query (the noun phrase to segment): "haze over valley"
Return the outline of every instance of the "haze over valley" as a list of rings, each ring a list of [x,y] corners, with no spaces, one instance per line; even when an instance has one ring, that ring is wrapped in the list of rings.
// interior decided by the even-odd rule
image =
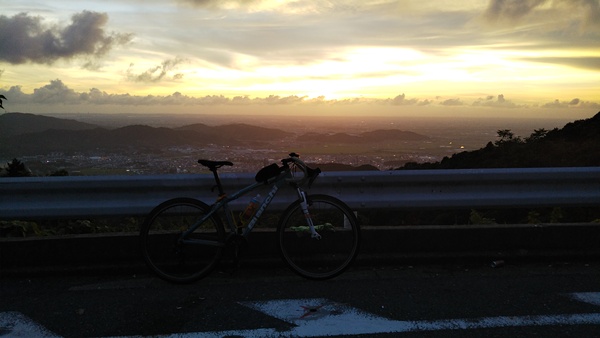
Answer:
[[[433,162],[455,153],[482,148],[489,142],[497,140],[497,131],[507,129],[520,136],[528,136],[535,130],[560,128],[570,121],[565,119],[509,118],[402,117],[276,116],[264,116],[170,114],[54,114],[45,116],[28,114],[11,113],[0,115],[0,128],[2,140],[0,147],[0,159],[5,163],[14,158],[20,159],[37,175],[44,175],[63,169],[75,175],[194,173],[202,172],[195,161],[200,158],[231,161],[236,164],[226,172],[254,172],[266,164],[277,161],[292,151],[298,152],[307,162],[316,163],[326,170],[387,170],[399,167],[408,162]]]

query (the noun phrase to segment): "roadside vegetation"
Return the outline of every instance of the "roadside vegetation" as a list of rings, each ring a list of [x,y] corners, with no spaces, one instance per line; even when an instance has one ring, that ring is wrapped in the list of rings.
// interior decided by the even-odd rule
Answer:
[[[423,163],[409,162],[398,170],[433,169],[460,169],[483,168],[517,168],[540,167],[577,167],[600,166],[600,112],[592,118],[569,123],[561,129],[556,128],[552,130],[536,129],[529,137],[521,137],[514,134],[510,129],[497,130],[497,140],[488,142],[485,147],[477,150],[457,153],[449,157],[444,157],[441,161],[430,163]]]

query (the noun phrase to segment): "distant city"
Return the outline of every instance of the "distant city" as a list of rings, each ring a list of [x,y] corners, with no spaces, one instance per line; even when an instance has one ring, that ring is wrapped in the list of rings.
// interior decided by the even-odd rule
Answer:
[[[362,118],[318,117],[236,116],[190,115],[168,116],[164,115],[55,114],[56,120],[40,122],[44,125],[75,121],[86,124],[71,128],[84,128],[77,131],[53,133],[42,126],[34,131],[24,129],[22,133],[4,141],[8,147],[0,148],[0,158],[5,163],[17,157],[37,176],[48,175],[62,169],[70,175],[125,175],[199,173],[204,171],[197,163],[198,158],[233,161],[235,165],[223,172],[255,172],[264,165],[278,161],[292,151],[299,152],[306,162],[329,166],[335,170],[388,170],[400,167],[408,162],[434,162],[458,152],[483,148],[487,142],[496,140],[498,130],[510,129],[518,135],[528,136],[535,129],[561,127],[569,121],[534,119],[459,119],[448,117],[437,118],[377,117]],[[106,137],[115,141],[115,145],[87,144],[91,131],[98,142]],[[188,132],[197,131],[200,122],[203,135],[213,135],[214,144]],[[27,114],[26,118],[37,120],[40,116]],[[146,125],[150,128],[136,128],[131,125]],[[32,129],[35,122],[28,121],[27,127]],[[101,132],[88,128],[103,128]],[[256,126],[269,129],[254,130]],[[80,140],[83,134],[89,136]]]

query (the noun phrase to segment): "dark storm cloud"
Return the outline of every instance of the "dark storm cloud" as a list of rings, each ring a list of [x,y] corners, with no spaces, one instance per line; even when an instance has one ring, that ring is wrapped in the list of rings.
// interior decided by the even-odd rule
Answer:
[[[83,11],[72,16],[70,25],[64,27],[48,26],[43,24],[43,18],[25,13],[21,13],[11,17],[0,15],[0,61],[5,61],[14,64],[22,64],[27,62],[49,64],[61,59],[69,59],[80,56],[97,57],[104,55],[117,45],[129,42],[133,36],[129,34],[107,33],[104,28],[108,20],[108,14],[88,11]]]

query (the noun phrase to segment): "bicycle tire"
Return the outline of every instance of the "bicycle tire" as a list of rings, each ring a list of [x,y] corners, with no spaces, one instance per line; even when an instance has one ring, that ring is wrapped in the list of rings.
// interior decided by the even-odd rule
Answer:
[[[332,278],[339,275],[349,267],[358,253],[360,241],[360,228],[355,215],[347,205],[337,198],[328,195],[317,194],[307,196],[309,207],[309,212],[317,231],[321,235],[321,239],[312,238],[306,222],[306,218],[302,212],[299,199],[292,203],[283,213],[277,228],[278,243],[280,254],[285,263],[296,273],[308,279],[321,280]]]
[[[148,267],[162,279],[176,283],[189,283],[207,276],[218,263],[222,256],[225,244],[225,237],[222,223],[218,217],[210,217],[191,234],[187,239],[205,240],[210,241],[204,244],[190,244],[181,242],[181,234],[210,210],[208,205],[198,200],[190,198],[175,198],[164,202],[153,209],[147,217],[140,230],[140,238],[141,252]]]

